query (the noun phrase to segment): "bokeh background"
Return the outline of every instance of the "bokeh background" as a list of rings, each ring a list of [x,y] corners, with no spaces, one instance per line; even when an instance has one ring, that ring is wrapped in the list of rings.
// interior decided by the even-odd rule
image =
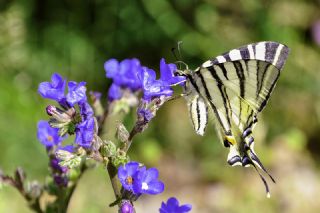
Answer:
[[[256,152],[277,180],[277,184],[271,184],[272,197],[267,200],[263,185],[254,170],[227,166],[226,159],[228,151],[218,142],[212,122],[204,137],[197,136],[193,131],[184,100],[180,99],[163,106],[144,134],[137,136],[130,152],[131,159],[159,168],[161,178],[166,184],[165,193],[155,196],[143,196],[136,204],[137,212],[157,212],[161,202],[174,195],[183,203],[193,204],[193,212],[207,213],[254,212],[320,212],[320,74],[320,0],[177,0],[173,1],[163,0],[65,0],[61,1],[39,0],[0,0],[0,168],[10,175],[18,165],[24,167],[30,180],[37,179],[44,183],[48,163],[45,150],[36,138],[36,124],[39,119],[47,119],[44,109],[50,102],[41,98],[37,93],[37,87],[40,82],[49,80],[52,73],[57,72],[71,80],[87,81],[88,89],[102,92],[105,99],[110,81],[106,79],[103,64],[109,58],[123,59],[133,57],[140,59],[143,65],[158,70],[160,58],[164,57],[169,62],[175,61],[170,49],[183,40],[181,51],[184,61],[193,69],[206,60],[230,49],[262,40],[272,40],[286,44],[291,48],[291,52],[275,90],[267,107],[259,117],[259,122],[255,130]],[[71,201],[69,212],[117,212],[107,206],[113,199],[113,194],[107,174],[101,166],[85,174]],[[0,191],[0,212],[31,212],[23,199],[15,189],[4,187]],[[134,112],[125,118],[127,126],[132,126],[134,116]],[[113,130],[110,125],[110,136]]]

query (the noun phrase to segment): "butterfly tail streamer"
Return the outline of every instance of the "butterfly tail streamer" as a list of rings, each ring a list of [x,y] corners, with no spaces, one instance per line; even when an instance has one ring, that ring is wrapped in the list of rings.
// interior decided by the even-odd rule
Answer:
[[[265,187],[268,199],[270,196],[270,192],[268,183],[265,178],[261,173],[259,170],[260,169],[269,176],[269,177],[273,183],[277,183],[276,182],[275,180],[267,170],[253,150],[254,142],[254,140],[251,134],[244,137],[243,136],[241,143],[239,143],[229,146],[230,150],[227,161],[229,165],[234,166],[240,165],[244,167],[246,167],[253,166],[256,171],[259,175]]]
[[[270,198],[271,196],[268,184],[264,177],[263,176],[259,171],[254,163],[252,163],[253,166],[258,174],[259,174],[260,178],[262,181],[265,187],[266,192],[267,196],[267,198]]]

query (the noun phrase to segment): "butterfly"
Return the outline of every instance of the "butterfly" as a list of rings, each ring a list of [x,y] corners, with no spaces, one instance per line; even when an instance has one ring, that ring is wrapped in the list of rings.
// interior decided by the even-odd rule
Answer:
[[[214,114],[217,131],[225,147],[229,148],[229,152],[227,162],[232,166],[240,165],[246,167],[253,166],[258,173],[265,186],[268,198],[270,195],[269,188],[265,179],[259,171],[260,169],[267,174],[274,183],[274,178],[270,175],[259,159],[254,150],[254,139],[252,132],[255,126],[258,121],[257,116],[265,107],[276,84],[289,53],[289,48],[282,44],[271,41],[265,41],[256,43],[249,44],[222,54],[211,60],[206,61],[199,67],[193,71],[187,68],[184,70],[178,70],[178,75],[186,76],[186,81],[184,85],[184,96],[187,102],[189,112],[193,127],[197,134],[204,135],[208,122],[208,114],[209,110]]]

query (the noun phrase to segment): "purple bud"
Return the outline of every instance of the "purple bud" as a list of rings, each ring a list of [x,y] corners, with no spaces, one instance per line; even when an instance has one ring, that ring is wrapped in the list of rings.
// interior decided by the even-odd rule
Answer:
[[[52,116],[54,112],[55,110],[56,112],[56,107],[52,105],[48,105],[46,108],[46,111],[49,116]]]
[[[53,175],[54,182],[59,186],[64,187],[66,187],[68,184],[68,178],[66,176],[62,176],[58,174],[54,174],[56,175]]]
[[[124,200],[124,202],[123,200],[120,208],[119,213],[135,213],[134,207],[133,206],[130,201],[126,200]]]

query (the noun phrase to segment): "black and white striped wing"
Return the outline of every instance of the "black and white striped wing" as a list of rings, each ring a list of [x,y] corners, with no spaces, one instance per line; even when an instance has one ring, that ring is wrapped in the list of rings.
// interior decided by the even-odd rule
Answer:
[[[274,88],[289,52],[289,48],[284,45],[274,42],[260,42],[235,49],[230,51],[204,63],[196,70],[194,76],[191,80],[191,84],[197,89],[199,94],[204,98],[208,106],[212,109],[217,121],[218,130],[221,136],[225,146],[230,148],[228,159],[229,165],[240,165],[244,166],[253,165],[256,169],[256,166],[266,172],[266,170],[253,150],[254,140],[251,134],[254,125],[257,121],[256,115],[263,110]],[[264,182],[268,191],[268,186],[260,174]]]

